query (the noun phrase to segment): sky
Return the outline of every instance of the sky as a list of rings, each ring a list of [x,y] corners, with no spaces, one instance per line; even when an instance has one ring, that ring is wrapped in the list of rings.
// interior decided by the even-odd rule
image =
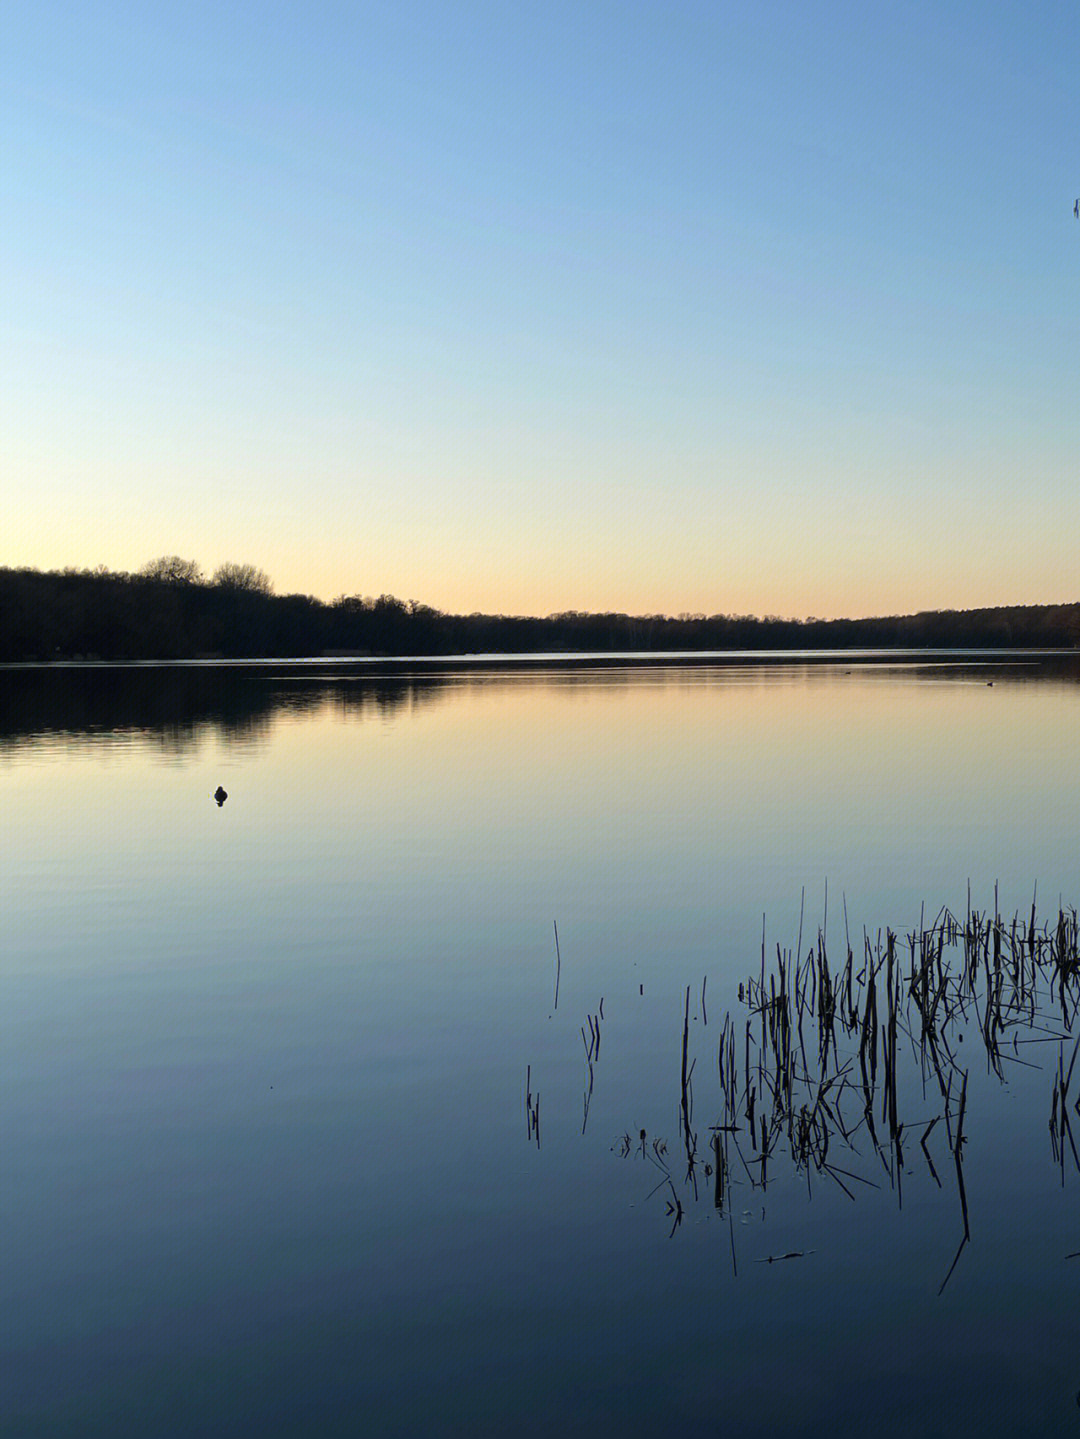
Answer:
[[[1080,294],[1080,25],[1069,3],[713,3],[380,3],[144,4],[10,0],[0,65],[0,565],[135,570],[157,555],[258,564],[282,593],[396,595],[455,612],[549,613],[567,609],[840,616],[1079,600]]]

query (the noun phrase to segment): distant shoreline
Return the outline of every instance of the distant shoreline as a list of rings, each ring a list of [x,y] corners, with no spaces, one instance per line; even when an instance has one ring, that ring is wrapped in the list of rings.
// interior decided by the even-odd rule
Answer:
[[[328,604],[307,595],[275,595],[269,578],[251,567],[233,566],[210,582],[186,577],[184,563],[175,559],[135,575],[93,571],[0,570],[0,662],[100,661],[105,662],[347,662],[456,660],[469,663],[494,657],[613,657],[682,656],[687,663],[696,656],[867,653],[1058,651],[1080,648],[1080,603],[937,611],[859,619],[791,618],[729,614],[637,615],[570,611],[544,616],[450,614],[392,596],[341,596]]]
[[[631,651],[431,654],[364,656],[339,655],[218,657],[108,660],[89,658],[0,662],[0,670],[74,671],[147,669],[250,670],[296,669],[309,674],[326,667],[368,673],[414,667],[570,668],[592,666],[670,667],[674,666],[803,664],[814,665],[843,664],[861,667],[898,664],[947,666],[953,664],[1033,664],[1055,658],[1080,660],[1080,651],[1074,648],[908,647],[855,650],[834,649],[824,650]]]

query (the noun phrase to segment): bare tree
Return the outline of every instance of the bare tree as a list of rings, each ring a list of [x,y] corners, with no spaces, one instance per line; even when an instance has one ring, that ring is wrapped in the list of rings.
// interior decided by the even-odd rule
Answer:
[[[195,560],[187,560],[175,555],[157,557],[145,564],[139,572],[141,576],[151,579],[173,584],[197,584],[203,581],[202,569]]]
[[[225,562],[214,573],[213,584],[221,588],[268,595],[273,594],[273,582],[265,572],[254,565]]]

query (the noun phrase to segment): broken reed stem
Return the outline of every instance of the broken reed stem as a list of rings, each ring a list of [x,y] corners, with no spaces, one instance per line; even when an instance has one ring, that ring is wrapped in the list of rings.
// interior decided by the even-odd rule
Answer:
[[[554,995],[554,1009],[557,1010],[558,1004],[559,989],[561,974],[561,958],[557,926],[557,922],[553,921],[554,934],[556,953],[556,971]]]

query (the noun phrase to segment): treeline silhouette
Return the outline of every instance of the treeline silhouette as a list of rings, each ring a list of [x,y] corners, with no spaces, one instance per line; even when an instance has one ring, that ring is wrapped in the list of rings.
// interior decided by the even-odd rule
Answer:
[[[981,648],[1070,648],[1080,646],[1080,603],[933,612],[863,619],[801,619],[722,614],[636,615],[570,611],[543,617],[443,613],[426,605],[385,594],[376,598],[343,595],[328,603],[303,594],[276,595],[266,574],[250,565],[225,565],[208,581],[194,562],[164,556],[134,574],[99,569],[50,571],[0,567],[0,662],[80,659],[119,660],[417,655],[597,651],[628,651]]]

